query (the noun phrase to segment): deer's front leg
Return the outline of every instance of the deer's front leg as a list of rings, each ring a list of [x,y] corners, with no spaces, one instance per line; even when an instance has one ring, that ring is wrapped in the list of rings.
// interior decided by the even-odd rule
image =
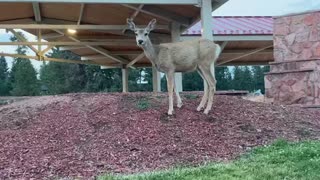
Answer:
[[[177,107],[180,108],[181,108],[183,104],[180,96],[179,92],[176,87],[177,86],[176,83],[177,83],[175,79],[174,80],[174,90],[176,95],[177,101]]]
[[[174,81],[174,72],[169,72],[166,74],[167,80],[167,85],[169,97],[169,106],[168,115],[172,115],[173,113],[173,97]]]

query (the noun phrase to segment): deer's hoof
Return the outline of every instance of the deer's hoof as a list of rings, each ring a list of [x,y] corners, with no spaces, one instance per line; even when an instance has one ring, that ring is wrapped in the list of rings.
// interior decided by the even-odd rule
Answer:
[[[197,110],[199,113],[203,108],[202,107],[198,107]]]
[[[173,111],[170,111],[169,109],[168,114],[170,116],[174,115],[173,114]]]
[[[210,110],[206,109],[204,112],[204,114],[208,115],[206,114],[208,114]]]
[[[179,108],[181,108],[183,105],[183,103],[178,103],[177,106]]]

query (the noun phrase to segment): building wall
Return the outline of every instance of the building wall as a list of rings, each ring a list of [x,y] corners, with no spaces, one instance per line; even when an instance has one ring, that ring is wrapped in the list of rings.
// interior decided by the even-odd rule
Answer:
[[[278,17],[274,18],[274,54],[275,62],[270,64],[271,66],[271,72],[265,76],[266,96],[270,100],[277,103],[288,104],[320,105],[320,26],[320,11],[316,12],[309,12],[302,14],[293,15]]]

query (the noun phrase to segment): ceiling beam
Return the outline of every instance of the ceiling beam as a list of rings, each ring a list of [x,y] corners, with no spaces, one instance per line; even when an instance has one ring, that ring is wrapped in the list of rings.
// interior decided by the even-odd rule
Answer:
[[[130,16],[130,19],[134,20],[141,10],[143,8],[144,4],[140,4],[138,8],[139,9],[135,9],[137,10]],[[126,28],[125,27],[122,31],[124,34],[127,29],[128,28]]]
[[[137,62],[145,57],[145,53],[144,52],[139,55],[133,60],[128,64],[127,64],[126,68],[128,68],[132,66]]]
[[[166,4],[171,5],[169,4],[176,5],[199,5],[199,1],[197,0],[160,0],[162,1],[156,0],[41,0],[41,2],[46,3],[96,3],[115,4]],[[16,2],[14,3],[21,2],[39,2],[39,0],[0,0],[0,2]]]
[[[42,38],[47,40],[48,39],[53,39],[63,37],[63,35],[55,33],[49,33],[47,34],[42,34]]]
[[[181,16],[178,15],[172,12],[170,12],[160,8],[148,6],[149,7],[144,6],[140,11],[138,7],[127,4],[126,4],[121,5],[134,10],[138,10],[141,12],[155,17],[160,18],[167,21],[171,22],[172,21],[177,22],[185,26],[187,26],[190,24],[190,20],[188,18]]]
[[[78,20],[77,25],[80,25],[82,20],[84,10],[85,4],[83,3],[81,3],[80,12],[79,11],[79,16]]]
[[[32,3],[33,9],[35,20],[37,22],[41,22],[41,15],[40,6],[39,2],[34,2]]]
[[[62,51],[67,51],[76,50],[89,48],[85,46],[61,46],[58,48]]]
[[[14,30],[12,29],[8,29],[8,31],[12,33],[17,39],[17,40],[21,42],[8,42],[9,43],[16,43],[18,45],[21,43],[22,46],[23,44],[24,43],[30,43],[26,41],[28,40]],[[30,44],[24,44],[25,45],[29,47],[33,52],[37,54],[38,52],[39,51]],[[4,43],[2,42],[0,42],[0,43]]]
[[[98,46],[96,47],[88,45],[85,46],[105,56],[110,59],[115,61],[118,62],[125,64],[129,63],[129,61],[118,56],[111,55],[109,51],[103,48]],[[66,35],[68,38],[76,42],[81,42],[81,41],[74,37],[67,35]],[[59,30],[55,30],[57,33],[64,34],[63,32]]]
[[[218,62],[217,65],[217,66],[221,66],[220,65],[234,61],[238,59],[240,59],[247,56],[254,54],[269,48],[273,47],[273,45],[268,45],[270,46],[264,46],[266,47],[256,49],[244,54],[237,57],[222,61]]]
[[[214,41],[273,41],[273,36],[272,34],[268,35],[238,35],[234,34],[236,35],[214,35],[213,38]],[[200,36],[196,35],[183,35],[182,37],[181,35],[181,40],[186,41],[191,40],[200,39]]]
[[[65,24],[0,24],[0,29],[69,29],[88,30],[122,30],[125,28],[127,28],[127,25],[85,25]],[[156,26],[156,29],[168,29],[170,28],[166,25],[160,25]]]
[[[126,46],[131,45],[133,46],[137,44],[134,42],[113,42],[109,41],[105,42],[90,42],[92,41],[86,42],[66,42],[62,41],[48,42],[22,42],[18,41],[20,42],[0,42],[0,46],[7,46],[24,45],[29,47],[33,50],[37,50],[35,49],[34,49],[33,45],[41,45],[60,46],[88,46],[86,45],[93,46]]]
[[[89,56],[81,56],[81,60],[95,60],[106,59],[106,57],[102,55],[91,55]]]

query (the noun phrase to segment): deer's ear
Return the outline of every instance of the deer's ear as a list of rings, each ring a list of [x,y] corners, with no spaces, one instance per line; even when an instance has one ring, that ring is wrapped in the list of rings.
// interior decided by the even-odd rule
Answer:
[[[134,31],[135,29],[135,24],[131,18],[127,18],[127,23],[130,30]]]
[[[156,19],[152,19],[149,23],[147,27],[147,29],[149,32],[155,29],[156,23]]]

